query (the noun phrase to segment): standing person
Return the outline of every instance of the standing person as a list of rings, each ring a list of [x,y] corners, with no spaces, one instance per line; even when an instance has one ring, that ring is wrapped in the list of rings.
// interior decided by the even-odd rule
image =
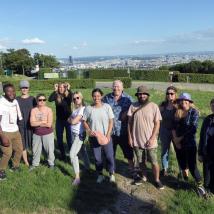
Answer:
[[[118,144],[120,146],[123,152],[124,157],[128,160],[129,166],[129,167],[132,171],[133,167],[133,150],[129,144],[128,141],[127,123],[128,119],[127,114],[129,108],[133,100],[132,97],[127,94],[123,92],[123,83],[119,80],[114,80],[112,88],[113,92],[108,94],[104,96],[103,101],[104,103],[108,103],[112,108],[114,115],[114,124],[113,128],[112,137],[114,152],[114,156],[116,156],[116,152],[117,146]]]
[[[128,127],[129,143],[133,148],[136,160],[136,167],[143,169],[143,180],[146,181],[146,175],[144,167],[148,156],[148,159],[151,163],[154,176],[155,180],[155,186],[159,189],[165,189],[161,182],[159,178],[159,166],[157,156],[157,137],[159,132],[161,116],[159,108],[155,103],[149,101],[149,97],[150,95],[148,89],[144,86],[139,86],[136,94],[138,101],[132,104],[129,109],[128,114],[129,119],[128,120]],[[134,180],[135,184],[139,184],[141,178],[139,174],[135,175]]]
[[[25,165],[29,166],[27,151],[32,148],[32,128],[30,124],[30,113],[32,109],[32,108],[36,106],[36,101],[34,97],[29,95],[29,89],[30,85],[28,81],[26,80],[21,80],[20,83],[21,96],[20,96],[16,98],[19,104],[23,118],[23,132],[21,132],[23,148],[23,153],[22,155]]]
[[[9,83],[3,86],[4,97],[3,95],[0,99],[0,147],[3,155],[0,161],[0,180],[6,179],[6,175],[5,171],[8,165],[8,163],[11,157],[13,152],[14,152],[14,156],[12,160],[13,164],[13,168],[11,168],[15,171],[19,169],[20,162],[22,154],[23,149],[21,136],[19,130],[18,123],[22,124],[23,120],[18,102],[15,98],[15,89],[13,85]],[[20,127],[24,127],[22,126],[20,125]]]
[[[94,152],[96,170],[98,174],[97,183],[100,183],[104,181],[104,177],[102,172],[103,168],[102,149],[103,150],[107,159],[108,164],[108,168],[110,176],[110,182],[115,182],[115,178],[114,174],[115,168],[113,146],[111,138],[111,134],[113,126],[113,121],[114,115],[110,105],[102,102],[103,93],[98,87],[92,91],[93,104],[91,106],[87,106],[84,112],[83,118],[84,126],[86,130],[89,135],[89,141],[93,149],[93,154]]]
[[[75,180],[73,181],[73,185],[76,186],[80,184],[80,180],[79,165],[78,153],[80,152],[84,142],[86,135],[85,130],[83,126],[83,122],[82,119],[85,106],[82,93],[77,91],[78,92],[74,92],[73,96],[74,108],[75,108],[71,115],[71,116],[68,120],[68,121],[71,125],[72,140],[70,152],[70,156],[71,162],[73,166],[75,174]],[[86,152],[84,154],[83,152],[83,157],[86,162],[85,164],[89,170],[89,161],[88,156],[86,150],[81,150]]]
[[[61,159],[65,161],[66,157],[65,150],[63,142],[63,136],[64,128],[66,131],[66,138],[69,151],[71,147],[71,136],[70,125],[67,121],[71,114],[72,93],[70,90],[70,85],[67,83],[60,83],[54,85],[55,90],[49,97],[48,101],[50,102],[55,101],[56,109],[56,134],[58,146],[61,154]]]
[[[161,156],[162,168],[162,172],[163,176],[167,176],[168,172],[169,162],[169,153],[170,147],[172,140],[172,130],[174,126],[174,117],[176,110],[177,89],[173,86],[169,86],[166,90],[166,94],[165,101],[162,102],[159,106],[162,118],[160,129],[160,133],[159,135],[161,143]]]
[[[44,149],[48,156],[48,160],[49,168],[54,168],[54,162],[55,158],[54,153],[54,135],[52,126],[53,120],[53,113],[51,109],[52,108],[47,107],[46,104],[46,98],[44,94],[38,94],[36,98],[37,103],[37,107],[33,108],[31,112],[30,121],[32,127],[34,128],[33,133],[32,149],[33,151],[33,158],[31,170],[32,170],[36,167],[39,166],[41,153],[42,153],[42,147],[44,147]]]
[[[204,162],[203,163],[204,185],[206,189],[214,194],[214,100],[213,98],[210,102],[210,106],[211,108],[212,114],[208,115],[204,120],[201,128],[199,145],[198,154],[198,158],[200,162]]]
[[[205,189],[202,184],[202,180],[201,176],[197,167],[196,154],[197,156],[196,137],[196,133],[198,124],[199,114],[194,105],[190,94],[186,93],[182,93],[178,98],[179,104],[175,114],[175,118],[174,127],[172,131],[173,135],[173,141],[175,145],[175,149],[178,162],[180,167],[183,172],[183,177],[184,175],[185,180],[188,180],[185,170],[189,168],[190,173],[194,178],[196,182],[199,195],[206,195]]]

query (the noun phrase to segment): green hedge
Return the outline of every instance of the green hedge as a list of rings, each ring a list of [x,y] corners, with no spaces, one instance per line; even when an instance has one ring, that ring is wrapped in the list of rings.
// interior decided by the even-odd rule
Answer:
[[[169,81],[169,71],[165,70],[131,70],[131,73],[130,74],[132,79],[135,80],[154,81],[158,81],[165,82]]]
[[[114,80],[121,80],[123,83],[124,88],[131,88],[132,83],[132,79],[128,77],[115,77]]]
[[[129,77],[128,72],[127,74],[127,69],[90,69],[88,70],[89,76],[90,78],[95,79],[114,79],[114,77]]]
[[[74,88],[76,89],[81,88],[95,88],[95,81],[91,79],[78,80],[76,79],[66,79],[65,81],[61,81],[58,79],[50,79],[48,80],[31,80],[29,81],[30,83],[31,90],[50,90],[54,89],[54,84],[56,83],[63,82],[67,82],[71,85],[71,89]],[[19,82],[21,81],[13,80],[10,81],[6,80],[6,82],[10,82],[10,83],[14,84],[17,90],[19,89]],[[2,80],[0,80],[4,83],[2,84],[6,83]]]
[[[44,73],[51,73],[52,72],[52,68],[40,68],[39,72],[38,73],[38,79],[41,79],[39,80],[44,79]]]
[[[189,73],[179,73],[178,76],[178,82],[187,82],[187,75],[189,78],[189,82],[192,83],[214,83],[214,74],[205,74]]]

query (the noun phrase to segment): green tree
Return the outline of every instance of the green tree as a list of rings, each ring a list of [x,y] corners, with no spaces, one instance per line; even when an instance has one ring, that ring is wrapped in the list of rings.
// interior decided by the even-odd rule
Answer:
[[[35,64],[40,64],[38,65],[42,68],[48,67],[46,68],[51,68],[58,67],[60,63],[57,61],[56,57],[51,55],[47,55],[36,53],[34,55],[34,60]]]
[[[30,54],[30,52],[26,49],[19,49],[17,50],[13,49],[9,49],[8,48],[7,53],[3,53],[2,55],[3,61],[2,59],[3,65],[3,67],[6,69],[10,69],[15,71],[16,73],[21,74],[25,74],[26,69],[27,70],[29,70],[33,67],[34,63],[33,59]]]

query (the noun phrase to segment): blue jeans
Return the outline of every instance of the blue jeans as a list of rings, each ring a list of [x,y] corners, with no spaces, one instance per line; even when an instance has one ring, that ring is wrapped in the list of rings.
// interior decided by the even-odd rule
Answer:
[[[161,156],[162,168],[165,170],[167,170],[169,166],[169,155],[170,145],[172,141],[172,131],[167,129],[163,127],[161,127],[160,132],[161,149]]]
[[[60,151],[63,158],[65,157],[65,150],[63,142],[63,134],[65,128],[66,131],[66,139],[69,151],[71,147],[71,134],[70,125],[67,121],[67,120],[56,119],[56,131],[57,143]]]
[[[113,174],[115,170],[115,167],[114,154],[112,140],[106,145],[102,146],[98,144],[97,139],[95,137],[91,137],[90,136],[89,141],[92,147],[95,159],[95,161],[96,171],[100,174],[101,174],[103,169],[103,165],[102,150],[103,150],[107,160],[108,166],[108,170],[110,174]]]

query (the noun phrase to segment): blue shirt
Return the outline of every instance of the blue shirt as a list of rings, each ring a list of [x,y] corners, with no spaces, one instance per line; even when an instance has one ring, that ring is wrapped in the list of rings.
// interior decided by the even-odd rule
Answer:
[[[123,135],[127,135],[127,118],[126,120],[122,120],[122,114],[126,112],[126,114],[128,110],[133,101],[132,97],[127,94],[123,92],[119,100],[117,101],[114,100],[114,94],[112,93],[107,94],[103,99],[104,104],[105,103],[108,103],[111,107],[113,111],[114,115],[114,122],[112,134],[118,136]]]

